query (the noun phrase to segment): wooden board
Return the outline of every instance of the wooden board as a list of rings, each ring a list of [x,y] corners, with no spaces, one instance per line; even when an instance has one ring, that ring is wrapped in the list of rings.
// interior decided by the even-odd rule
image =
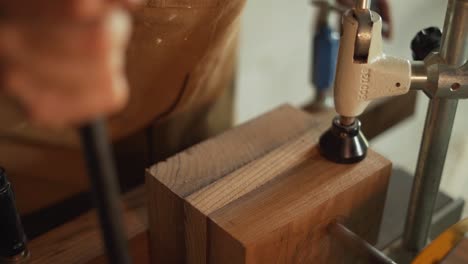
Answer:
[[[376,241],[391,169],[391,163],[372,151],[365,161],[357,165],[337,165],[323,159],[319,154],[316,145],[319,135],[329,126],[296,109],[285,106],[213,139],[209,140],[151,168],[147,174],[147,183],[149,203],[151,254],[153,263],[339,263],[344,260],[351,261],[326,232],[327,223],[337,218],[343,219],[352,230],[371,242]]]

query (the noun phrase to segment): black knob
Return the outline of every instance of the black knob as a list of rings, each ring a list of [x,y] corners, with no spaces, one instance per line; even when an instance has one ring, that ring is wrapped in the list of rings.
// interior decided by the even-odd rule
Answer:
[[[413,59],[417,61],[422,61],[433,51],[440,49],[442,36],[442,33],[440,29],[436,27],[429,27],[418,32],[417,34],[413,39],[411,44],[411,48],[413,52]]]

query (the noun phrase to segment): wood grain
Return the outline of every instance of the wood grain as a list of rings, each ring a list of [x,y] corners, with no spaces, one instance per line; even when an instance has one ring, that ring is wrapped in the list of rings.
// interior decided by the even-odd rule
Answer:
[[[157,165],[150,168],[149,175],[159,175],[159,180],[163,182],[167,187],[184,196],[189,195],[208,184],[282,145],[287,141],[293,139],[308,130],[314,130],[317,136],[329,127],[332,120],[327,116],[323,119],[313,117],[290,106],[282,106],[275,110],[240,126],[233,130],[228,131],[215,138],[207,140],[202,144],[197,145]],[[218,152],[212,152],[215,148]],[[147,180],[153,180],[150,176]]]
[[[195,217],[198,210],[193,211],[190,206],[185,206],[181,200],[176,199],[178,195],[187,197],[223,176],[234,171],[253,160],[280,146],[286,141],[290,140],[311,128],[319,128],[326,129],[330,120],[323,121],[315,120],[310,116],[289,106],[283,106],[275,110],[223,134],[191,148],[172,158],[153,167],[148,171],[148,175],[158,175],[163,184],[152,184],[155,179],[147,176],[147,184],[149,199],[152,208],[158,208],[149,212],[150,219],[157,222],[159,226],[166,226],[161,230],[150,229],[150,235],[153,245],[151,252],[153,258],[157,259],[163,263],[183,263],[187,262],[186,255],[178,252],[181,247],[186,247],[185,234],[193,234],[199,228],[184,227],[184,213]],[[197,255],[203,260],[207,254],[198,255],[202,252],[191,246],[188,255]],[[279,124],[267,133],[257,128],[261,127],[266,128],[272,124]],[[213,149],[220,150],[213,153]],[[172,239],[166,240],[167,236]]]
[[[318,137],[328,126],[330,118],[328,114],[312,117],[292,108],[285,106],[222,135],[194,147],[150,169],[147,177],[150,223],[150,245],[153,263],[338,263],[344,259],[344,253],[335,255],[330,252],[338,250],[332,238],[326,236],[325,228],[328,222],[338,217],[344,219],[352,229],[370,241],[376,242],[391,166],[387,160],[372,152],[365,161],[357,165],[346,166],[334,164],[325,160],[319,155],[316,145]],[[317,122],[319,117],[326,118],[328,122]]]
[[[364,163],[352,167],[346,166],[338,166],[322,159],[316,148],[304,155],[308,160],[297,163],[293,169],[287,169],[277,174],[275,179],[247,196],[237,200],[209,215],[210,220],[243,244],[247,250],[245,263],[311,263],[315,260],[319,263],[341,263],[332,260],[333,256],[329,249],[330,245],[324,229],[328,223],[334,219],[343,217],[351,228],[367,240],[375,242],[381,217],[390,170],[390,164],[382,158],[372,153]],[[345,255],[341,255],[340,262],[347,259]],[[214,237],[211,243],[217,244]]]

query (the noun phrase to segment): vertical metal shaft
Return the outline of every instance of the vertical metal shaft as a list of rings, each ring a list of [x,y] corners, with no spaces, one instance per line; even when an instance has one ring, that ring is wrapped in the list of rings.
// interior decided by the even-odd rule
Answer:
[[[405,230],[403,238],[403,246],[411,252],[416,253],[420,251],[426,246],[430,229],[431,221],[444,167],[446,157],[458,104],[458,100],[432,98],[429,105],[419,156],[406,222]],[[466,60],[468,29],[467,19],[468,13],[468,0],[449,0],[440,55],[450,65],[462,65]]]
[[[98,210],[102,233],[108,256],[109,263],[116,264],[129,264],[131,261],[127,245],[127,241],[123,222],[119,186],[116,175],[115,166],[113,162],[112,155],[106,132],[104,121],[96,121],[85,126],[80,130],[83,149],[94,196],[96,206]]]
[[[468,0],[449,0],[449,2],[444,28],[442,43],[440,54],[445,60],[448,65],[461,66],[467,62],[468,58]]]
[[[438,99],[431,100],[429,105],[419,157],[408,210],[404,235],[404,247],[413,252],[418,252],[426,246],[432,217],[435,203],[439,189],[454,120],[457,108],[458,100]]]

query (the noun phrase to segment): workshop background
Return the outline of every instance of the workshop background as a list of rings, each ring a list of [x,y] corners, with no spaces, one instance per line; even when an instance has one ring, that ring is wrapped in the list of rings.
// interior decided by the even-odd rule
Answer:
[[[237,123],[241,123],[284,103],[289,103],[300,106],[313,99],[313,90],[309,82],[310,58],[317,10],[306,0],[295,1],[273,0],[253,0],[248,2],[244,13],[241,32],[241,45],[238,78],[237,100],[236,105]],[[445,15],[447,0],[390,0],[394,29],[393,40],[385,42],[385,53],[411,59],[410,42],[418,31],[429,26],[442,27]],[[371,142],[372,148],[394,162],[394,165],[402,168],[409,172],[414,173],[416,165],[428,101],[427,96],[419,93],[416,115],[383,134]],[[462,197],[468,200],[468,119],[465,115],[468,111],[468,101],[460,101],[459,108],[452,137],[443,177],[442,189],[455,198]],[[465,210],[465,217],[468,217],[468,210]]]

